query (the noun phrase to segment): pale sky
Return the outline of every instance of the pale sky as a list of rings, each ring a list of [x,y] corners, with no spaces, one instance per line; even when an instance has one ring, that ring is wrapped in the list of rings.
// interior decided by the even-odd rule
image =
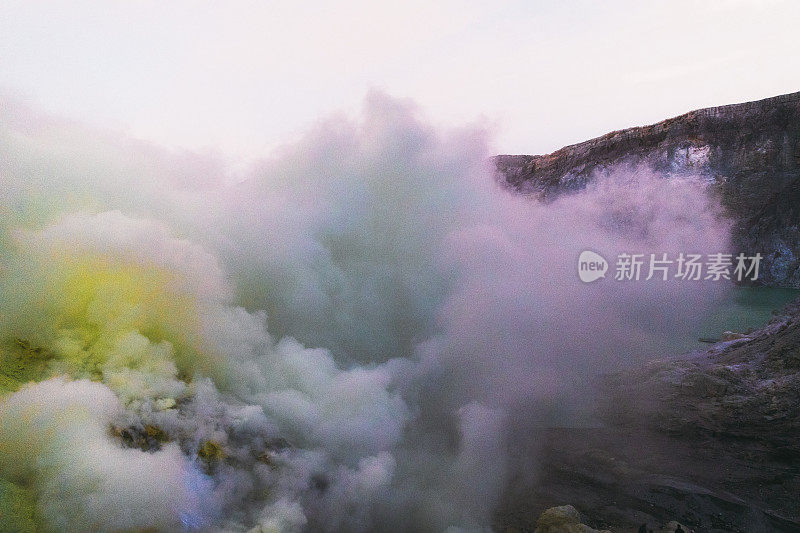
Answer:
[[[294,138],[321,117],[338,111],[356,112],[369,88],[380,88],[395,96],[413,98],[432,121],[449,126],[485,119],[496,129],[495,146],[499,153],[543,153],[616,129],[650,123],[696,108],[750,100],[800,90],[800,2],[792,0],[634,1],[419,1],[285,2],[170,0],[113,1],[3,0],[0,4],[0,92],[21,98],[36,108],[118,130],[171,147],[218,151],[234,158],[268,155],[271,149]]]

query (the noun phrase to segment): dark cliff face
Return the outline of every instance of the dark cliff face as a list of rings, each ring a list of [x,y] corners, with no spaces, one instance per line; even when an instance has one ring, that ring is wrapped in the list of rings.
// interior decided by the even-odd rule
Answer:
[[[499,155],[494,159],[501,178],[512,189],[546,201],[558,195],[582,189],[598,174],[620,168],[645,165],[664,177],[691,176],[708,181],[734,221],[732,240],[733,251],[765,255],[760,282],[766,285],[800,287],[800,92],[759,101],[698,110],[653,125],[617,131],[582,143],[566,147],[547,155]]]
[[[662,524],[674,519],[702,532],[800,532],[800,375],[800,299],[779,311],[766,326],[749,334],[682,355],[660,359],[599,379],[603,382],[596,406],[599,423],[593,428],[553,428],[539,432],[536,438],[541,469],[533,482],[521,478],[511,485],[507,506],[499,511],[499,525],[523,529],[545,508],[569,502],[586,514],[586,523],[599,529],[611,525],[612,531],[634,531],[639,523]]]

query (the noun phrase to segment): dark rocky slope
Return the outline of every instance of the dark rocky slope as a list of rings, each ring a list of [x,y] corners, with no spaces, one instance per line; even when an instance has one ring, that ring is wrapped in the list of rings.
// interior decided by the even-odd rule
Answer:
[[[498,155],[494,160],[501,177],[511,188],[546,201],[560,194],[583,189],[596,175],[619,168],[645,166],[664,176],[694,176],[709,182],[734,220],[733,249],[750,254],[760,252],[765,255],[762,283],[767,285],[800,287],[800,92],[759,101],[698,110],[648,126],[616,131],[592,140],[566,147],[547,155]]]
[[[497,516],[502,529],[530,531],[539,513],[551,506],[571,504],[583,512],[587,525],[616,532],[633,531],[644,521],[656,530],[674,519],[699,532],[800,532],[800,300],[784,309],[766,327],[738,339],[717,343],[710,348],[652,362],[605,379],[598,407],[598,427],[546,429],[524,440],[541,460],[542,467],[536,479],[519,479],[512,484],[504,507]]]

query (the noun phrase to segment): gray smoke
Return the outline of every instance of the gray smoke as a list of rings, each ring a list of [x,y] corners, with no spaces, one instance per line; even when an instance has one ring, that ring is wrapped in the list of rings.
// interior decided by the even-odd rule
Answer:
[[[446,130],[429,125],[411,103],[376,92],[368,95],[360,118],[336,116],[320,122],[300,140],[279,150],[238,180],[227,179],[225,165],[213,158],[168,152],[140,142],[37,114],[10,101],[2,110],[0,174],[0,339],[8,352],[19,342],[45,359],[34,383],[2,397],[0,408],[0,478],[32,488],[43,530],[102,531],[125,529],[259,531],[488,530],[512,466],[535,465],[536,457],[521,457],[520,434],[535,441],[537,428],[554,423],[583,423],[593,396],[592,377],[665,352],[722,296],[719,283],[659,281],[581,283],[576,272],[578,253],[589,248],[612,260],[617,254],[727,251],[728,226],[698,179],[665,180],[642,168],[600,176],[589,190],[545,205],[511,195],[497,185],[488,166],[489,136],[480,124]]]

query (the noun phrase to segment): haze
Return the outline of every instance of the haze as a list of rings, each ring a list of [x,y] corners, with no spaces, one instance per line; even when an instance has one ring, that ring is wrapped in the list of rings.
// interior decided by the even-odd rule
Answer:
[[[0,4],[0,91],[40,109],[116,130],[163,145],[224,154],[231,159],[252,159],[294,140],[316,120],[333,112],[357,110],[370,88],[415,100],[433,120],[451,125],[480,120],[496,130],[494,151],[505,153],[542,153],[616,129],[653,122],[696,108],[757,99],[800,89],[798,62],[800,3],[785,1],[640,2],[410,1],[392,7],[384,2],[308,2],[300,9],[294,2],[120,1],[99,2],[10,0]]]

